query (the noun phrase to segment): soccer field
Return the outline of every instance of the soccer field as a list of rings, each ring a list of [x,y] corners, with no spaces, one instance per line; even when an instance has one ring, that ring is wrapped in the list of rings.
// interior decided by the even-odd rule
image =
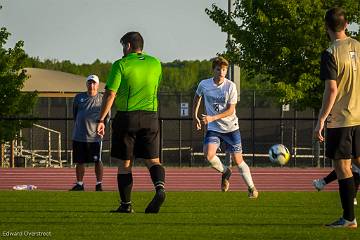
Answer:
[[[133,198],[134,214],[123,214],[109,213],[109,211],[118,207],[118,192],[76,192],[32,191],[0,191],[0,235],[2,239],[18,239],[29,238],[29,234],[38,235],[37,239],[127,239],[204,239],[208,240],[223,239],[334,239],[360,239],[360,230],[340,229],[328,229],[322,226],[334,220],[341,215],[340,201],[337,192],[261,192],[259,199],[253,200],[248,199],[245,192],[168,192],[166,201],[159,214],[153,215],[144,214],[144,209],[153,196],[152,192],[133,192]],[[360,217],[360,207],[356,207],[356,216]],[[18,233],[18,237],[13,236]]]

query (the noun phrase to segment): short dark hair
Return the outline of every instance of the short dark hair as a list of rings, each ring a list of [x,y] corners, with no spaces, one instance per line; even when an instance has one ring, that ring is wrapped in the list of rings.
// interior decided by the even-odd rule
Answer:
[[[347,23],[346,15],[345,10],[339,7],[335,7],[330,9],[326,12],[325,18],[325,22],[328,28],[334,32],[339,32],[344,29]]]
[[[228,61],[223,57],[219,56],[221,57],[217,57],[213,59],[212,60],[212,69],[213,69],[217,66],[221,67],[223,66],[228,67],[229,65]]]
[[[120,39],[120,43],[123,45],[130,43],[131,48],[134,50],[143,50],[144,41],[143,38],[139,32],[128,32]]]

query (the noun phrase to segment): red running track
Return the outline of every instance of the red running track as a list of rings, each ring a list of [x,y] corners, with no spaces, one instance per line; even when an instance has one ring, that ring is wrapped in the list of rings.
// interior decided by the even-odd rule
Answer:
[[[326,176],[332,169],[328,168],[264,168],[251,168],[254,183],[259,191],[314,191],[312,184],[313,179]],[[16,168],[12,169],[6,168],[0,168],[0,190],[9,190],[16,185],[30,184],[38,186],[38,190],[67,190],[71,188],[75,181],[75,168],[54,169],[44,168]],[[166,170],[166,187],[167,191],[219,191],[221,175],[211,168],[172,168],[168,167]],[[134,183],[133,190],[138,191],[152,191],[153,189],[149,174],[146,168],[137,167],[133,169]],[[106,191],[117,191],[117,186],[116,178],[117,172],[117,168],[104,168],[103,189]],[[247,189],[237,170],[233,166],[233,174],[230,180],[230,191],[246,191]],[[87,168],[84,179],[85,186],[85,190],[90,191],[94,191],[95,181],[94,168]],[[337,180],[327,186],[325,190],[330,191],[336,191],[338,188]]]

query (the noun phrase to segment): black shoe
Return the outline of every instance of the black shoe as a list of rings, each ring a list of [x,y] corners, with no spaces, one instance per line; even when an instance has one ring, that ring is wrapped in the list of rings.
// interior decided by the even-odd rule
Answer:
[[[230,182],[229,184],[229,180],[231,176],[232,172],[230,168],[226,168],[228,169],[222,174],[221,187],[221,189],[223,192],[227,192],[229,188]]]
[[[160,209],[161,206],[165,200],[166,194],[164,189],[161,189],[157,190],[155,195],[154,197],[145,210],[145,213],[158,213]]]
[[[121,204],[118,209],[109,211],[112,213],[134,213],[134,211],[131,205],[132,204]]]
[[[98,191],[103,191],[102,186],[102,184],[100,183],[98,184],[96,184],[95,190]]]
[[[70,191],[84,191],[84,185],[76,184],[75,185],[72,189],[68,190]]]

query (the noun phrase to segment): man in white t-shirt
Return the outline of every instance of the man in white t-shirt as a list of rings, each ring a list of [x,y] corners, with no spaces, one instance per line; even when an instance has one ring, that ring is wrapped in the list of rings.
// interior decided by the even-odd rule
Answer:
[[[213,78],[202,80],[199,84],[194,98],[193,113],[193,118],[195,122],[197,130],[201,130],[202,123],[207,126],[206,135],[204,139],[204,155],[214,169],[222,173],[221,190],[225,192],[229,190],[229,179],[232,173],[230,168],[222,164],[216,153],[222,140],[225,144],[226,152],[228,152],[238,167],[240,174],[244,180],[248,187],[248,194],[249,198],[258,198],[258,193],[253,182],[250,170],[242,156],[242,150],[241,137],[238,124],[238,119],[236,115],[235,108],[237,101],[237,95],[236,84],[225,78],[228,68],[228,61],[222,57],[217,57],[212,61],[213,74]],[[198,116],[198,110],[203,97],[206,110],[206,115],[202,114],[201,121]]]

